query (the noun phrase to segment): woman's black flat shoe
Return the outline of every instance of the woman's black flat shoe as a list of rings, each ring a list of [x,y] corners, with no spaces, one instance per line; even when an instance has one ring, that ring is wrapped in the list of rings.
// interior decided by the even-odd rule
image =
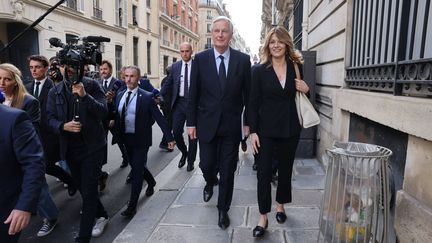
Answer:
[[[263,237],[265,233],[268,226],[268,221],[267,219],[265,226],[266,227],[264,227],[257,225],[253,230],[253,237]]]
[[[287,218],[287,217],[285,213],[286,212],[277,212],[276,214],[276,218],[277,222],[281,224],[285,222]]]

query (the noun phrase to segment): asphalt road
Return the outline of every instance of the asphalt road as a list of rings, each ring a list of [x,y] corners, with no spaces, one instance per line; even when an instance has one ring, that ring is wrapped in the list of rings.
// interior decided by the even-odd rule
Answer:
[[[44,237],[35,236],[42,225],[42,219],[38,216],[33,216],[29,224],[22,233],[19,242],[22,243],[36,243],[56,243],[60,242],[65,243],[74,242],[74,237],[78,235],[81,205],[81,198],[78,192],[73,198],[68,195],[67,190],[63,187],[63,183],[55,181],[55,178],[47,175],[47,181],[49,185],[52,196],[59,210],[58,226],[48,235]],[[119,168],[122,160],[120,151],[117,146],[109,146],[108,150],[108,164],[102,168],[110,173],[107,188],[101,195],[102,202],[110,217],[110,221],[104,233],[100,237],[92,239],[92,242],[112,242],[115,238],[123,229],[129,221],[120,215],[129,198],[130,192],[130,185],[125,185],[125,180],[130,169],[130,167],[122,169]],[[170,153],[162,151],[158,147],[161,137],[161,130],[157,125],[153,125],[153,145],[150,149],[148,155],[148,166],[154,177],[169,164],[168,163],[180,152],[176,149]],[[145,203],[146,197],[144,196],[139,204]],[[146,183],[144,181],[144,189],[142,195],[145,191]]]

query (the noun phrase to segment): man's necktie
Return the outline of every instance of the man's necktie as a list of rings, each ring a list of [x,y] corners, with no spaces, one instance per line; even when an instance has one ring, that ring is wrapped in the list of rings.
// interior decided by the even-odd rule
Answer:
[[[131,96],[132,91],[128,91],[126,99],[124,104],[122,108],[121,115],[120,127],[122,132],[125,133],[125,119],[127,107],[130,99],[130,94]]]
[[[108,88],[108,80],[104,80],[104,87],[106,91]]]
[[[188,65],[189,64],[185,63],[185,67],[184,80],[184,98],[188,98],[188,89],[189,91],[188,82]]]
[[[220,55],[219,57],[221,61],[219,67],[219,79],[221,86],[222,90],[224,90],[226,83],[227,79],[226,74],[226,70],[224,62],[224,56]]]
[[[38,100],[39,96],[39,87],[41,83],[40,81],[36,81],[35,85],[36,84],[34,95],[34,98],[35,96]]]

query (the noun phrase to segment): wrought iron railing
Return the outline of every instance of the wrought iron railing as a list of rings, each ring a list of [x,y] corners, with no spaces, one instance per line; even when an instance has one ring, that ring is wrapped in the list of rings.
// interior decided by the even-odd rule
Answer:
[[[93,16],[98,19],[102,19],[102,15],[103,13],[102,9],[101,9],[97,7],[93,7]]]
[[[346,68],[346,84],[351,88],[391,93],[398,95],[416,96],[432,98],[432,35],[430,30],[432,26],[429,14],[432,10],[430,1],[426,0],[407,1],[401,0],[366,1],[353,1],[353,21],[350,66]]]

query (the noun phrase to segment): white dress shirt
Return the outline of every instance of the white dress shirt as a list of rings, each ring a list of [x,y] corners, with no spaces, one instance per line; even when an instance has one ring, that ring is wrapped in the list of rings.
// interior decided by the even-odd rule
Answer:
[[[135,132],[135,127],[136,107],[137,97],[138,85],[136,88],[132,90],[128,89],[126,90],[121,99],[119,103],[118,110],[118,111],[121,116],[124,104],[129,91],[133,91],[132,92],[130,96],[129,103],[126,107],[125,118],[125,133],[129,133],[134,134]]]
[[[34,80],[34,89],[33,91],[34,97],[39,97],[43,86],[47,78],[46,76],[44,79],[40,80]],[[35,83],[39,81],[40,83],[39,88],[39,92],[38,94],[34,93],[36,92],[36,86],[38,85]]]
[[[219,57],[221,54],[224,58],[224,61],[226,73],[226,76],[228,76],[228,67],[230,55],[230,48],[229,48],[223,53],[218,53],[215,48],[214,51],[214,52],[216,63],[217,72],[219,73],[219,68],[221,60]]]
[[[190,59],[188,62],[182,61],[182,65],[180,79],[180,83],[179,96],[182,97],[184,96],[184,82],[185,66],[186,62],[188,64],[188,86],[190,89],[190,80],[191,66],[192,62]]]

